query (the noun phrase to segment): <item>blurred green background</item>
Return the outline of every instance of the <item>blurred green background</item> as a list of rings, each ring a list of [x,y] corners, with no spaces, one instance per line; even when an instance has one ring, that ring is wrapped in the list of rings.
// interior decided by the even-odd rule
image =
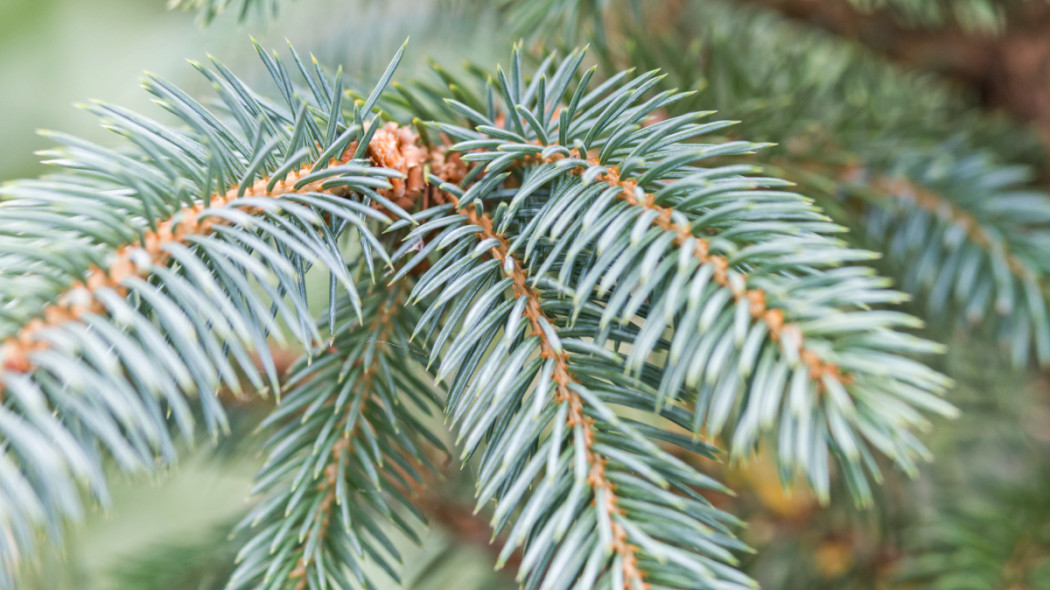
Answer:
[[[0,0],[0,113],[0,180],[36,175],[44,170],[34,152],[48,146],[47,141],[36,134],[37,129],[59,130],[102,141],[109,140],[92,117],[75,108],[74,104],[94,99],[118,104],[158,117],[160,109],[152,109],[138,82],[144,70],[154,72],[198,96],[207,88],[185,60],[206,60],[209,53],[219,58],[236,73],[249,79],[260,70],[250,38],[254,37],[265,47],[282,50],[287,39],[302,53],[312,52],[333,69],[341,64],[350,76],[367,82],[409,36],[413,48],[398,71],[401,78],[425,68],[424,55],[446,63],[459,63],[465,56],[482,65],[505,53],[502,47],[510,43],[493,39],[478,20],[466,22],[427,0],[318,0],[285,2],[276,22],[257,18],[238,24],[234,15],[222,15],[208,27],[199,26],[193,13],[166,10],[166,0]]]

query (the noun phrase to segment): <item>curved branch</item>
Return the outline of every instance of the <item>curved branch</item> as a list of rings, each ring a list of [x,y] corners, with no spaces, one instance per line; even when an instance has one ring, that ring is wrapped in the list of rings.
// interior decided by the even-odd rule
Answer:
[[[337,496],[338,478],[341,474],[340,467],[352,451],[353,437],[364,419],[361,412],[355,410],[365,407],[374,393],[372,385],[377,365],[373,363],[365,368],[352,387],[360,387],[359,401],[351,405],[335,425],[334,431],[346,431],[332,447],[331,459],[323,469],[324,478],[317,485],[317,489],[325,494],[317,513],[317,519],[324,523],[330,521],[333,505],[339,501]],[[375,318],[366,329],[370,333],[375,334],[376,354],[382,354],[393,326],[392,318],[395,310],[399,309],[403,298],[400,287],[403,283],[396,283],[395,288],[377,310]],[[308,569],[317,557],[302,555],[297,566],[289,575],[289,580],[296,580],[294,590],[305,590],[309,584]],[[322,526],[318,533],[318,545],[322,541],[327,531],[327,527]],[[308,540],[303,539],[296,551],[303,549]],[[352,415],[355,419],[347,431],[347,423]],[[363,359],[358,359],[353,364],[356,368],[361,365]]]
[[[595,491],[601,491],[600,497],[605,499],[600,509],[605,511],[612,530],[612,545],[609,549],[622,557],[622,571],[625,590],[649,587],[645,580],[645,572],[638,567],[637,547],[627,541],[628,533],[614,516],[624,513],[619,506],[614,484],[607,479],[605,473],[606,458],[592,448],[595,435],[593,420],[584,414],[584,402],[579,395],[570,388],[570,384],[578,382],[569,369],[569,353],[563,350],[558,351],[543,328],[540,320],[554,330],[554,321],[542,310],[539,290],[528,285],[527,274],[519,262],[509,251],[508,241],[504,235],[494,231],[492,219],[485,213],[478,214],[472,206],[462,210],[458,209],[458,198],[446,192],[445,198],[455,206],[458,213],[467,217],[471,224],[481,227],[480,235],[485,239],[495,239],[499,243],[487,252],[492,258],[502,263],[503,272],[513,281],[512,288],[516,298],[526,297],[524,315],[529,321],[532,334],[539,339],[542,358],[554,360],[552,379],[556,385],[556,402],[568,405],[567,424],[570,428],[578,426],[582,429],[586,458],[589,468],[587,481]]]
[[[583,165],[606,168],[596,179],[622,189],[617,198],[633,206],[659,213],[650,220],[650,225],[675,234],[673,242],[678,248],[694,241],[693,256],[702,263],[714,266],[713,281],[730,290],[735,301],[748,300],[752,320],[764,322],[769,330],[770,338],[779,343],[781,349],[787,351],[788,347],[809,367],[811,378],[822,388],[821,379],[828,376],[845,385],[852,383],[852,377],[833,363],[823,359],[819,353],[805,346],[802,333],[798,326],[792,323],[786,323],[782,309],[768,307],[764,290],[744,288],[742,282],[731,281],[728,274],[729,262],[724,256],[709,253],[710,245],[707,240],[694,234],[688,223],[672,221],[672,209],[655,203],[655,196],[642,190],[634,179],[622,179],[617,166],[605,166],[596,158],[582,159],[578,151],[574,149],[570,152],[584,163],[575,165],[573,173],[579,175],[583,173],[580,169]],[[565,159],[564,154],[556,154],[543,160],[547,163],[554,163]]]
[[[328,177],[300,184],[300,180],[319,168],[315,163],[290,171],[281,179],[262,178],[245,188],[234,187],[223,193],[216,193],[192,206],[184,207],[169,218],[158,222],[155,230],[144,230],[141,244],[124,246],[118,249],[112,263],[106,268],[92,267],[83,281],[77,281],[52,304],[43,308],[39,317],[29,321],[17,334],[6,339],[0,347],[0,370],[29,374],[35,367],[29,358],[30,353],[48,348],[49,342],[38,338],[40,332],[68,321],[78,321],[87,313],[104,313],[106,309],[95,293],[102,288],[111,289],[123,298],[130,291],[123,283],[126,278],[147,275],[151,267],[165,265],[171,256],[167,246],[174,243],[185,244],[188,238],[212,233],[215,226],[233,224],[232,219],[205,215],[208,209],[227,206],[242,198],[255,197],[279,198],[294,194],[302,195],[321,192],[336,195],[346,195],[342,187],[325,187]],[[422,165],[430,155],[413,143],[411,148],[404,147],[404,129],[392,123],[377,131],[369,143],[367,154],[376,166],[398,171],[405,179],[392,178],[391,188],[377,191],[393,199],[398,206],[408,206],[424,192],[422,180]],[[357,149],[356,140],[337,158],[332,158],[327,165],[332,166],[348,163]],[[258,208],[247,208],[248,212],[257,212]]]

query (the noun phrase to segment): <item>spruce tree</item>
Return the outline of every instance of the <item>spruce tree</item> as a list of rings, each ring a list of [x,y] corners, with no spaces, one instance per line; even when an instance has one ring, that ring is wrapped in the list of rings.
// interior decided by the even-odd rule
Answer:
[[[519,40],[495,66],[434,64],[428,78],[400,74],[410,41],[365,85],[352,58],[328,65],[291,46],[279,51],[259,45],[257,72],[233,72],[217,59],[192,65],[213,92],[199,97],[151,74],[143,85],[161,110],[149,116],[101,102],[86,107],[120,138],[104,145],[53,131],[47,175],[0,185],[0,585],[19,588],[43,550],[60,545],[86,513],[111,506],[108,482],[116,475],[163,472],[203,434],[217,443],[243,438],[266,456],[242,520],[195,544],[167,549],[123,569],[128,587],[273,589],[424,587],[456,564],[454,546],[407,580],[405,539],[421,545],[428,527],[487,525],[491,564],[509,575],[477,574],[478,588],[658,590],[830,587],[1050,588],[1045,442],[1037,437],[1038,369],[1049,364],[1050,198],[1032,181],[1046,157],[1038,141],[1014,122],[989,115],[942,80],[896,67],[856,45],[756,7],[718,0],[671,2],[543,0],[507,3],[447,2],[463,18],[491,13],[498,36]],[[1012,1],[853,2],[918,26],[997,31]],[[283,10],[311,10],[311,0],[185,0],[172,5],[197,12],[203,27],[217,18],[263,19],[278,27]],[[474,506],[451,517],[434,499],[438,487]],[[279,353],[292,350],[301,356],[286,366]]]

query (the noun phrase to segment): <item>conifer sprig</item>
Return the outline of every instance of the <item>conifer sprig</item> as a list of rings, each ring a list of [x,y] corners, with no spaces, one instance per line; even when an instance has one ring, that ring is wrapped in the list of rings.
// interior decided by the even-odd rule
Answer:
[[[229,588],[348,588],[369,585],[366,563],[377,564],[397,581],[401,558],[388,536],[385,523],[392,520],[401,531],[417,541],[415,522],[422,519],[410,500],[427,464],[424,448],[439,444],[418,419],[436,408],[431,386],[419,380],[417,366],[408,337],[418,313],[405,304],[400,283],[387,290],[363,282],[365,322],[358,321],[348,300],[343,298],[334,313],[341,319],[325,352],[309,363],[306,357],[293,366],[285,386],[288,393],[262,426],[274,430],[267,444],[270,454],[252,493],[268,494],[237,528],[256,531],[240,552]]]
[[[436,380],[448,384],[442,401],[464,459],[474,465],[479,509],[491,509],[494,532],[508,534],[499,562],[521,549],[518,577],[525,588],[746,588],[754,584],[736,568],[735,518],[712,506],[702,493],[726,489],[677,456],[683,452],[713,455],[715,446],[697,439],[725,440],[734,457],[746,457],[765,439],[775,443],[785,479],[801,470],[823,499],[829,495],[833,456],[858,500],[868,502],[877,449],[909,472],[926,452],[913,433],[928,426],[927,415],[954,412],[939,396],[949,381],[910,358],[938,348],[904,332],[919,322],[887,307],[903,298],[859,263],[872,255],[846,247],[834,236],[843,231],[804,199],[746,165],[720,163],[763,147],[746,141],[703,142],[706,135],[728,126],[693,113],[660,121],[653,114],[689,97],[673,90],[655,92],[661,75],[620,73],[593,86],[579,50],[527,73],[520,51],[481,93],[441,70],[451,98],[436,105],[405,85],[397,102],[383,96],[404,48],[371,93],[351,102],[342,82],[291,52],[298,82],[280,60],[259,51],[277,89],[271,102],[217,63],[201,70],[215,86],[224,109],[209,109],[169,84],[154,79],[147,86],[185,126],[171,129],[116,107],[97,107],[131,145],[119,152],[63,137],[66,148],[54,158],[62,174],[4,188],[25,232],[7,224],[1,252],[30,289],[18,293],[12,280],[0,284],[6,339],[0,363],[7,402],[0,412],[0,430],[10,443],[0,462],[14,477],[0,489],[9,562],[32,542],[37,526],[79,514],[78,482],[85,479],[104,498],[103,447],[126,469],[148,469],[156,456],[175,457],[168,415],[185,434],[192,428],[191,407],[199,403],[211,432],[222,432],[221,388],[279,386],[268,346],[290,335],[309,351],[268,424],[278,427],[256,489],[269,493],[245,524],[262,527],[242,551],[234,586],[369,587],[363,563],[374,561],[395,575],[397,559],[379,515],[411,535],[409,491],[433,435],[405,401],[427,408],[438,392],[416,376],[411,350],[423,349]],[[305,274],[314,266],[329,274],[328,345],[310,310]],[[446,115],[413,127],[388,120],[391,110]],[[252,347],[262,356],[262,376],[247,354]],[[407,281],[412,292],[402,304],[394,293]]]
[[[645,408],[652,401],[621,373],[609,373],[603,362],[611,354],[559,327],[564,321],[556,321],[545,302],[508,248],[506,237],[494,232],[492,218],[466,208],[467,228],[478,229],[479,247],[491,243],[486,257],[497,264],[480,263],[469,282],[447,272],[425,281],[426,288],[443,288],[444,299],[467,288],[473,294],[451,312],[453,319],[464,316],[459,338],[453,340],[438,369],[439,376],[452,369],[448,413],[461,428],[464,456],[471,457],[485,441],[478,473],[479,508],[495,495],[494,532],[512,528],[497,566],[523,544],[525,553],[518,577],[526,587],[644,588],[656,580],[681,588],[712,584],[727,588],[751,586],[748,579],[719,562],[737,562],[725,548],[743,549],[727,532],[732,519],[713,508],[691,489],[723,489],[650,441],[652,426],[617,417],[612,405]],[[667,508],[678,512],[683,530],[669,535],[654,518]],[[709,453],[705,446],[674,436],[668,439],[690,451]],[[485,317],[486,332],[472,330],[471,317]],[[499,295],[509,289],[515,296],[497,306]],[[512,526],[508,521],[520,509],[521,517]],[[470,356],[460,365],[453,364],[466,353]]]
[[[208,430],[215,436],[225,429],[225,415],[218,394],[223,387],[239,395],[245,379],[256,390],[279,387],[275,366],[267,353],[270,338],[284,344],[290,336],[310,348],[322,339],[309,310],[304,273],[317,264],[330,272],[332,308],[340,286],[358,315],[362,306],[338,236],[354,236],[365,267],[389,258],[376,235],[391,219],[376,207],[390,202],[379,193],[399,171],[380,168],[367,159],[367,142],[377,131],[362,124],[361,107],[344,114],[342,79],[328,80],[316,64],[309,68],[292,53],[310,91],[296,94],[285,67],[260,49],[284,103],[261,98],[218,62],[201,70],[213,83],[227,109],[218,114],[162,80],[150,77],[145,85],[158,102],[182,121],[184,128],[170,128],[124,109],[99,103],[91,107],[111,129],[128,138],[123,150],[115,150],[63,135],[54,135],[63,147],[48,154],[59,172],[44,178],[2,186],[0,309],[0,379],[6,403],[0,411],[5,446],[0,461],[6,471],[0,491],[3,555],[7,566],[35,544],[35,531],[44,524],[56,539],[63,519],[81,517],[80,486],[86,484],[97,501],[108,503],[102,467],[108,456],[123,470],[141,471],[176,459],[171,427],[189,437],[195,423],[191,405],[199,405]],[[260,351],[265,381],[248,351]]]
[[[704,107],[743,121],[742,129],[723,131],[729,138],[740,132],[777,142],[779,146],[756,154],[769,173],[794,182],[837,222],[853,230],[854,242],[886,254],[884,270],[936,320],[951,318],[950,326],[965,333],[991,332],[1006,355],[1018,366],[1047,364],[1050,336],[1047,301],[1047,271],[1041,261],[1050,256],[1046,218],[1050,196],[1030,182],[1045,150],[1022,129],[982,112],[956,88],[921,73],[902,71],[846,41],[803,27],[769,11],[713,0],[678,5],[675,17],[658,20],[654,6],[620,23],[611,4],[604,13],[615,32],[633,40],[629,44],[598,47],[604,67],[666,68],[668,76],[656,84],[654,92],[680,87],[705,90],[664,107],[671,118]]]
[[[976,326],[988,326],[1014,366],[1024,367],[1034,359],[1040,366],[1050,364],[1050,325],[1046,295],[1050,268],[1043,260],[1050,251],[1050,196],[1024,185],[1030,172],[1026,167],[1001,165],[980,152],[960,153],[956,158],[942,156],[953,152],[947,144],[936,159],[922,156],[919,150],[899,150],[899,157],[887,165],[886,175],[874,176],[875,167],[859,167],[844,176],[842,186],[862,200],[861,233],[869,242],[887,253],[887,260],[900,273],[902,289],[922,295],[928,317],[971,330]]]
[[[828,454],[833,450],[860,501],[869,498],[864,467],[878,473],[864,439],[911,471],[924,449],[908,431],[928,425],[914,407],[951,415],[953,409],[939,398],[949,381],[899,353],[924,354],[938,349],[930,343],[894,331],[919,324],[904,313],[869,309],[902,300],[867,269],[848,265],[870,255],[844,247],[830,236],[839,231],[806,200],[781,189],[777,180],[746,176],[749,167],[699,167],[703,158],[749,153],[760,146],[743,142],[704,144],[689,142],[725,123],[700,124],[693,114],[643,126],[650,113],[685,96],[668,90],[644,102],[638,97],[659,81],[654,72],[632,80],[619,76],[593,90],[569,85],[580,58],[574,54],[553,71],[549,85],[542,70],[526,84],[517,57],[492,94],[504,100],[480,114],[455,99],[448,102],[466,118],[494,121],[505,115],[503,127],[480,124],[472,129],[435,123],[435,128],[463,140],[454,147],[465,161],[484,163],[484,179],[514,178],[511,191],[495,180],[475,182],[457,198],[457,207],[495,209],[496,230],[529,268],[532,286],[547,280],[574,309],[569,321],[588,304],[603,310],[593,340],[604,347],[610,327],[640,321],[640,330],[620,367],[630,375],[649,362],[667,363],[653,408],[685,398],[695,405],[694,429],[714,436],[725,430],[734,454],[747,455],[764,431],[775,431],[785,475],[800,468],[825,498],[830,477]],[[484,263],[463,260],[439,267],[443,281],[484,271]],[[419,288],[427,287],[434,268],[422,277]],[[895,417],[885,421],[870,418],[888,411]],[[573,97],[559,106],[562,95]]]

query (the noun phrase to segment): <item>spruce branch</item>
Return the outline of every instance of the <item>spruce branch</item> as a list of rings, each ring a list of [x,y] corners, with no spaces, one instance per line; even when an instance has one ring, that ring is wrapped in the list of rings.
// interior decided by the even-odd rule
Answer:
[[[966,333],[987,326],[1016,365],[1046,364],[1050,333],[1046,295],[1047,228],[1044,219],[1050,196],[1028,183],[1044,151],[1021,130],[974,107],[974,101],[940,81],[888,65],[847,42],[793,23],[769,11],[713,1],[679,6],[678,12],[660,21],[652,10],[641,13],[647,18],[618,23],[618,32],[632,40],[623,48],[602,48],[601,63],[628,63],[643,68],[669,66],[669,74],[653,90],[673,89],[676,85],[707,90],[664,107],[671,118],[702,106],[718,108],[723,114],[746,121],[748,131],[785,146],[756,156],[771,165],[770,173],[799,183],[837,222],[853,229],[861,244],[887,254],[885,268],[934,320],[956,317],[950,324]],[[683,60],[679,47],[689,47]]]
[[[266,198],[295,200],[296,194],[307,198],[312,193],[328,192],[331,186],[323,186],[331,179],[323,177],[312,181],[299,181],[315,172],[315,163],[290,170],[280,179],[262,178],[249,185],[229,189],[226,193],[209,195],[206,200],[184,207],[170,217],[155,221],[156,229],[143,229],[139,243],[132,246],[121,246],[113,255],[106,268],[91,267],[83,280],[76,281],[71,288],[58,296],[56,302],[42,307],[41,317],[27,323],[0,346],[0,358],[4,359],[4,370],[13,373],[30,373],[35,367],[30,358],[30,354],[49,348],[49,343],[41,333],[67,322],[79,322],[89,314],[98,315],[106,313],[106,308],[100,298],[103,290],[114,293],[119,297],[127,298],[131,290],[126,284],[158,267],[165,267],[172,259],[172,251],[181,250],[201,237],[218,232],[217,225],[232,226],[239,217],[225,216],[217,210],[227,208],[250,215],[263,216],[272,208],[262,205],[258,207],[235,202],[243,199]],[[11,203],[12,212],[3,219],[13,232],[14,225],[39,216],[37,211],[19,211],[20,202]],[[328,167],[346,165],[350,160],[349,150],[340,157],[329,160]],[[16,185],[7,189],[6,194],[14,198],[29,193]]]
[[[685,96],[669,90],[643,102],[639,97],[660,80],[653,72],[628,81],[621,75],[588,92],[583,84],[573,93],[568,83],[581,60],[572,54],[551,74],[551,96],[573,95],[567,106],[546,105],[546,75],[541,71],[526,85],[516,58],[509,75],[499,73],[498,97],[502,95],[506,126],[477,125],[474,129],[438,124],[434,127],[463,140],[454,147],[465,161],[484,163],[484,179],[463,192],[457,206],[469,209],[490,198],[500,203],[500,231],[510,231],[510,250],[536,266],[532,285],[546,278],[570,301],[577,316],[586,304],[603,308],[594,338],[601,346],[613,321],[622,326],[636,316],[643,322],[622,370],[636,373],[654,352],[666,351],[664,373],[654,407],[686,397],[697,404],[693,429],[712,435],[729,430],[734,454],[746,455],[764,431],[777,430],[780,437],[800,437],[794,445],[781,438],[779,457],[787,474],[801,468],[825,500],[829,477],[827,453],[833,450],[860,501],[869,499],[863,468],[878,472],[862,440],[866,439],[912,473],[915,458],[926,454],[908,430],[927,427],[926,419],[903,407],[912,406],[950,415],[955,412],[938,397],[949,381],[900,354],[934,352],[933,344],[894,332],[895,328],[919,325],[904,314],[867,309],[902,299],[868,270],[848,265],[870,255],[843,247],[827,235],[839,231],[803,199],[776,188],[778,181],[740,175],[749,167],[700,168],[692,163],[711,157],[750,153],[758,146],[744,142],[698,144],[685,142],[726,124],[698,124],[694,114],[642,126],[647,115]],[[904,411],[888,422],[870,420],[888,403]],[[464,116],[496,121],[496,113],[478,114],[451,100]],[[508,192],[495,181],[521,172]],[[666,329],[676,329],[670,343],[661,341]],[[869,358],[878,358],[893,370],[870,364]],[[446,274],[471,266],[449,264]]]
[[[812,395],[801,429],[803,454],[780,453],[783,466],[803,465],[818,491],[827,490],[829,446],[838,454],[860,499],[868,493],[860,467],[875,465],[856,437],[861,436],[907,467],[922,450],[907,430],[924,422],[909,408],[900,422],[874,423],[872,411],[906,389],[905,403],[948,414],[953,410],[935,397],[948,382],[909,360],[876,352],[901,345],[914,352],[933,351],[929,343],[895,334],[891,328],[915,324],[903,316],[864,308],[898,300],[864,269],[834,266],[866,257],[820,234],[838,231],[804,201],[788,193],[764,189],[777,181],[740,176],[748,168],[701,169],[692,163],[714,155],[746,153],[756,146],[742,142],[708,145],[683,143],[723,124],[700,125],[690,116],[646,126],[641,124],[652,111],[681,97],[672,92],[637,101],[659,79],[652,73],[630,81],[621,75],[588,92],[585,77],[574,92],[571,86],[581,55],[573,54],[547,74],[526,77],[517,54],[490,94],[504,97],[482,113],[466,105],[481,99],[449,100],[447,105],[475,124],[470,127],[433,122],[430,128],[462,140],[451,148],[467,166],[459,186],[436,176],[430,180],[444,192],[393,259],[406,261],[396,277],[408,275],[436,250],[445,252],[418,279],[411,299],[430,303],[415,332],[426,335],[439,380],[449,378],[448,411],[468,458],[480,450],[479,503],[495,498],[497,532],[522,507],[505,551],[525,543],[520,577],[528,587],[579,583],[632,587],[669,575],[680,585],[748,582],[717,562],[733,560],[716,545],[733,546],[703,501],[689,508],[711,553],[703,568],[669,573],[665,561],[687,546],[686,537],[649,532],[655,507],[623,507],[611,484],[623,467],[643,473],[639,490],[694,476],[670,455],[645,443],[640,425],[621,419],[612,406],[643,411],[681,425],[716,430],[725,425],[739,388],[757,387],[734,426],[734,448],[742,451],[758,443],[760,410],[784,403],[768,392],[786,388],[795,404]],[[673,344],[660,338],[666,330],[695,322],[702,307],[719,328],[708,336],[723,356],[739,349],[741,357],[700,364],[714,382],[698,396],[722,395],[721,417],[701,409],[688,419],[678,405],[684,370],[642,380],[642,369],[662,360]],[[776,294],[777,308],[799,314],[799,337],[783,347],[768,337],[769,325],[790,326],[779,313],[767,314],[765,292]],[[860,361],[858,346],[901,369],[896,379]],[[753,210],[716,207],[751,195],[778,220],[765,220]],[[849,378],[802,343],[816,341],[849,368]],[[609,432],[641,445],[624,454],[602,443]],[[598,515],[573,513],[581,490],[590,490]],[[540,531],[530,530],[541,513],[560,514]],[[687,310],[679,294],[691,281],[698,287]],[[595,526],[602,545],[581,545]],[[631,344],[626,358],[606,347]],[[828,291],[829,281],[857,281]],[[820,302],[817,308],[801,309],[797,301]],[[658,501],[675,504],[683,498],[673,494]],[[572,465],[575,480],[557,474]],[[696,235],[702,227],[722,241]],[[804,252],[823,256],[802,263]],[[704,348],[693,339],[689,354]],[[692,485],[713,486],[702,477]],[[602,272],[607,283],[595,291]],[[778,250],[761,245],[776,240]]]
[[[1023,185],[1029,172],[1023,167],[1002,165],[981,153],[965,154],[957,160],[936,162],[920,155],[920,150],[897,149],[899,157],[884,167],[876,163],[843,168],[823,167],[823,177],[837,179],[835,187],[857,199],[859,234],[868,244],[885,251],[905,290],[921,295],[928,316],[967,331],[984,324],[990,328],[1014,365],[1021,368],[1034,360],[1042,366],[1050,362],[1050,322],[1047,318],[1047,267],[1042,261],[1050,243],[1046,220],[1050,219],[1050,197]],[[783,174],[805,181],[812,168],[801,174],[792,173],[798,166],[783,165]]]
[[[671,245],[691,252],[701,265],[708,265],[712,268],[711,279],[717,284],[731,291],[733,299],[740,305],[746,305],[752,321],[764,323],[771,339],[779,344],[784,355],[800,359],[808,369],[810,379],[822,384],[825,377],[844,385],[852,383],[852,376],[843,373],[839,367],[822,358],[819,352],[806,348],[800,328],[795,324],[785,324],[783,309],[767,307],[765,290],[757,288],[741,288],[741,282],[731,282],[729,273],[730,263],[726,256],[711,253],[711,244],[709,240],[695,236],[693,226],[681,219],[674,220],[675,209],[656,204],[656,195],[641,190],[636,179],[621,179],[619,169],[615,166],[604,165],[598,158],[583,158],[578,151],[569,150],[574,174],[581,175],[587,170],[598,171],[595,179],[618,189],[615,197],[643,211],[638,216],[648,220],[649,226],[674,234]],[[555,154],[544,161],[553,164],[563,159],[562,154]],[[743,278],[746,283],[746,274],[738,274]]]
[[[494,264],[481,262],[457,276],[441,272],[442,260],[423,275],[412,299],[419,300],[430,289],[443,288],[437,305],[465,288],[471,293],[456,304],[453,317],[464,318],[460,338],[453,338],[438,369],[438,376],[454,370],[449,389],[449,414],[460,427],[465,457],[472,455],[483,440],[487,440],[479,473],[479,507],[495,494],[497,499],[493,525],[499,533],[519,505],[523,515],[512,528],[499,560],[500,565],[523,543],[525,550],[518,578],[528,587],[563,587],[580,583],[590,587],[643,588],[659,579],[680,588],[723,580],[726,588],[751,586],[746,578],[716,561],[735,561],[720,545],[739,548],[720,521],[727,520],[698,496],[667,494],[647,499],[653,489],[690,482],[692,486],[722,489],[645,439],[643,425],[617,419],[603,398],[607,395],[624,405],[623,396],[639,398],[629,405],[645,406],[644,396],[616,389],[630,381],[619,374],[607,375],[587,366],[584,354],[570,356],[569,351],[586,352],[587,344],[559,331],[564,322],[549,315],[539,290],[529,285],[526,272],[508,249],[506,237],[494,231],[492,218],[468,208],[460,211],[477,237],[477,249],[491,243],[485,253]],[[672,534],[660,528],[652,516],[673,506],[684,518],[685,530]],[[497,331],[468,330],[485,306],[491,310],[479,316],[507,323],[501,339]],[[492,309],[494,296],[509,289],[513,295],[497,311]],[[640,463],[644,463],[652,484],[630,475]],[[450,359],[460,359],[464,348],[474,351],[471,359],[454,366]],[[702,542],[703,548],[686,558],[689,545]],[[628,507],[621,506],[620,493],[632,498]],[[528,336],[513,326],[527,321]],[[537,489],[523,495],[535,476]],[[532,392],[528,386],[535,378],[542,383]],[[458,258],[463,254],[455,249],[445,259]],[[478,358],[495,345],[487,360]],[[455,207],[459,198],[447,195]],[[555,429],[549,439],[544,429]],[[534,454],[526,451],[539,444]]]
[[[612,573],[613,579],[620,578],[623,582],[613,587],[636,588],[645,587],[646,574],[638,568],[638,547],[630,542],[630,537],[620,520],[624,513],[618,502],[614,484],[606,477],[605,468],[609,458],[595,451],[594,419],[587,416],[584,411],[585,404],[578,390],[584,387],[569,371],[569,353],[563,349],[554,321],[543,310],[539,291],[529,286],[526,273],[522,270],[520,262],[510,254],[506,236],[494,232],[492,219],[486,214],[479,215],[474,209],[460,210],[457,197],[449,195],[450,202],[474,226],[480,227],[479,241],[491,240],[496,242],[488,252],[489,256],[499,263],[505,276],[512,280],[510,286],[516,299],[524,301],[523,315],[529,322],[531,335],[539,341],[539,357],[552,363],[549,378],[554,384],[553,396],[558,403],[567,409],[557,411],[564,414],[565,425],[574,431],[576,437],[581,441],[587,482],[598,510],[604,512],[597,520],[608,528],[599,528],[600,535],[609,544],[602,552],[613,555],[614,562],[619,564],[619,574]],[[515,547],[512,541],[506,547]]]
[[[482,90],[439,69],[448,92],[397,86],[399,98],[384,97],[402,48],[372,93],[359,98],[292,51],[297,82],[279,60],[260,50],[279,99],[266,100],[219,64],[199,68],[216,88],[223,108],[211,110],[168,83],[152,78],[147,87],[183,124],[169,128],[115,107],[94,107],[131,145],[119,152],[61,136],[60,176],[6,186],[0,255],[11,271],[0,278],[0,376],[6,403],[0,410],[0,433],[10,445],[0,457],[0,519],[4,559],[12,563],[46,523],[56,535],[61,516],[78,517],[80,480],[103,498],[102,447],[129,471],[175,458],[168,414],[185,433],[193,426],[190,406],[200,404],[210,432],[221,433],[224,416],[217,389],[265,386],[247,351],[257,349],[272,387],[279,386],[267,345],[291,334],[308,352],[290,376],[289,391],[265,425],[276,427],[255,491],[269,493],[241,526],[258,529],[242,550],[232,587],[368,587],[366,560],[396,576],[397,556],[380,516],[413,537],[411,490],[421,478],[427,445],[441,445],[415,415],[436,405],[435,389],[418,378],[414,352],[420,346],[437,381],[448,384],[443,407],[476,478],[478,510],[491,507],[494,536],[506,535],[497,564],[519,554],[518,579],[525,588],[749,588],[755,584],[737,569],[736,519],[711,504],[704,493],[729,491],[675,455],[676,448],[711,456],[722,437],[736,459],[775,439],[783,479],[801,471],[826,502],[835,460],[858,501],[868,503],[877,450],[911,473],[927,452],[914,433],[928,427],[930,414],[952,415],[955,409],[940,398],[950,381],[911,358],[939,348],[906,332],[921,323],[888,307],[905,299],[861,263],[873,257],[836,239],[842,230],[809,201],[747,165],[720,163],[762,149],[763,144],[707,138],[730,123],[702,121],[707,112],[655,117],[692,95],[661,88],[661,74],[619,72],[593,86],[580,50],[527,72],[519,49]],[[316,265],[330,275],[326,335],[310,312],[305,274]]]
[[[259,529],[238,555],[238,567],[231,577],[229,588],[280,587],[352,587],[356,584],[368,585],[364,567],[365,557],[378,564],[396,580],[399,556],[383,529],[382,520],[393,520],[404,533],[415,539],[415,528],[398,514],[406,509],[418,519],[423,519],[409,499],[411,482],[421,480],[420,470],[427,468],[421,445],[436,443],[413,412],[428,412],[436,407],[429,385],[419,382],[407,339],[416,314],[402,302],[401,288],[369,287],[367,278],[361,288],[370,290],[364,301],[367,323],[352,318],[339,327],[326,354],[311,363],[305,357],[293,369],[285,398],[262,426],[276,428],[267,445],[271,454],[258,476],[254,493],[269,492],[237,529]],[[336,316],[353,318],[348,300],[341,301]]]
[[[63,519],[81,517],[80,487],[85,484],[98,502],[108,503],[102,466],[108,455],[125,471],[144,471],[175,460],[170,421],[188,438],[196,422],[190,406],[198,404],[213,436],[225,429],[225,414],[216,393],[223,387],[239,394],[244,378],[258,391],[266,387],[247,349],[257,349],[272,388],[277,389],[277,372],[267,354],[269,337],[286,344],[288,332],[309,348],[322,339],[309,310],[303,273],[317,263],[330,272],[332,308],[340,284],[357,314],[361,303],[337,236],[354,234],[360,246],[359,260],[372,270],[374,257],[390,261],[375,232],[401,210],[389,200],[401,191],[387,180],[401,173],[374,165],[364,139],[374,136],[379,123],[365,127],[361,105],[344,114],[341,78],[329,82],[316,64],[310,69],[292,52],[310,91],[293,95],[291,78],[275,58],[259,51],[286,103],[282,105],[260,98],[217,61],[202,71],[215,85],[226,111],[218,114],[162,80],[151,77],[145,86],[186,127],[168,128],[129,111],[99,103],[91,108],[128,141],[119,151],[63,135],[54,135],[64,148],[49,153],[60,172],[43,179],[11,183],[3,187],[0,298],[0,381],[6,403],[0,411],[0,429],[9,444],[0,460],[6,476],[0,486],[4,581],[9,583],[14,561],[32,551],[39,526],[58,539]]]

